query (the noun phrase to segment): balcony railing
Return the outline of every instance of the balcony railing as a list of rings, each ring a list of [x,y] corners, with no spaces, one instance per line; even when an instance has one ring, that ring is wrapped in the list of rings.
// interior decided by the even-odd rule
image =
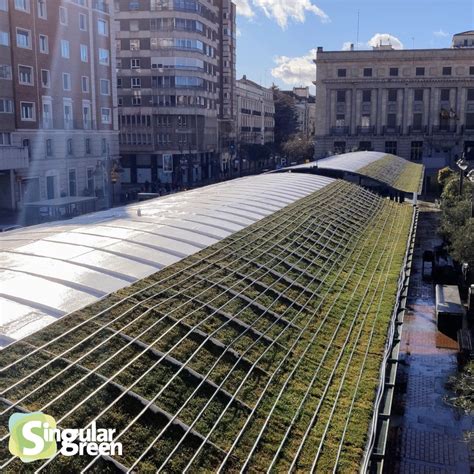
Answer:
[[[421,127],[415,126],[409,126],[408,129],[408,133],[411,134],[424,134],[422,135],[428,134],[428,127],[426,126],[419,126]]]
[[[441,133],[439,134],[448,133],[456,133],[457,131],[457,125],[455,124],[451,124],[447,125],[441,125],[433,126],[432,129],[433,133]]]
[[[382,129],[382,135],[401,135],[401,127],[399,126],[384,126]]]
[[[331,135],[349,135],[349,131],[350,131],[349,127],[345,126],[340,127],[336,126],[337,127],[331,127],[330,131],[331,133]]]
[[[373,126],[361,126],[357,127],[357,133],[360,135],[375,135],[376,133],[376,128]]]
[[[20,169],[29,167],[29,152],[28,147],[1,146],[0,146],[0,170],[9,170]]]

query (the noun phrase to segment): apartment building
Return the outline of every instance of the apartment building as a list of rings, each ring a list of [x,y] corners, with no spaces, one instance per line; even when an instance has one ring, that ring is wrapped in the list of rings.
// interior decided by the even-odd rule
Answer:
[[[118,157],[118,141],[117,122],[114,112],[115,103],[114,58],[111,48],[111,19],[108,2],[95,0],[77,0],[54,2],[42,0],[0,0],[0,208],[18,210],[28,203],[63,197],[96,196],[107,202],[104,195],[108,192],[110,163]]]
[[[238,144],[258,144],[262,145],[274,142],[275,118],[275,107],[272,89],[266,88],[250,80],[244,74],[243,78],[237,81],[237,122]]]
[[[316,89],[316,155],[320,158],[329,154],[357,149],[381,151],[396,154],[407,159],[422,163],[426,166],[428,185],[435,183],[437,170],[447,165],[453,166],[455,160],[464,151],[474,149],[474,61],[473,32],[465,32],[454,36],[452,49],[396,50],[389,45],[379,45],[371,51],[348,51],[326,52],[319,46],[315,62],[317,67]]]
[[[236,8],[230,0],[207,1],[189,0],[152,0],[147,2],[115,0],[120,136],[120,147],[124,172],[123,181],[133,188],[156,189],[163,187],[172,188],[195,185],[217,179],[220,174],[221,149],[231,145],[235,112],[235,33]]]

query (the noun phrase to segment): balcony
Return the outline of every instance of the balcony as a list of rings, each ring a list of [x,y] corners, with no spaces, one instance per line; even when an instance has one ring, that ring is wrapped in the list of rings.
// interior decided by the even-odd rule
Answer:
[[[401,135],[402,133],[401,127],[399,126],[384,126],[382,129],[382,135]]]
[[[426,126],[409,126],[408,129],[408,134],[411,135],[424,135],[428,134],[428,127]]]
[[[361,126],[357,127],[357,134],[360,135],[375,135],[376,133],[376,128],[373,126]]]
[[[9,170],[20,169],[29,167],[29,154],[28,147],[1,146],[0,147],[0,170]]]
[[[337,126],[335,127],[331,127],[330,132],[331,135],[335,135],[340,136],[345,135],[349,135],[350,131],[350,128],[346,126]]]
[[[457,132],[457,128],[458,128],[456,124],[450,124],[448,125],[443,125],[433,126],[432,129],[432,133],[435,134],[452,134]]]

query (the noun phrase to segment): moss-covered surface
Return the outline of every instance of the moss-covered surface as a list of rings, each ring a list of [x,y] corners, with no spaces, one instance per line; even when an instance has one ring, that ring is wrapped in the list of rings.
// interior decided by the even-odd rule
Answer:
[[[423,165],[410,162],[394,155],[388,154],[382,158],[356,171],[360,174],[377,180],[387,184],[395,189],[409,193],[421,193],[423,181]]]
[[[0,368],[23,356],[24,360],[3,371],[0,383],[1,397],[30,411],[41,409],[55,417],[62,427],[82,428],[102,412],[97,425],[122,431],[136,416],[137,420],[121,437],[125,454],[116,461],[129,468],[163,429],[163,434],[136,467],[138,472],[153,472],[170,456],[165,471],[180,472],[191,462],[191,471],[215,471],[224,461],[227,472],[242,469],[250,452],[254,452],[246,466],[253,472],[267,469],[272,462],[276,471],[286,471],[294,461],[296,468],[305,472],[314,464],[317,472],[326,472],[336,466],[339,471],[356,472],[363,455],[383,353],[413,211],[412,207],[384,200],[355,185],[338,181],[223,241],[93,305],[68,316],[0,353]],[[91,459],[57,457],[47,467],[48,472],[76,472],[86,466]],[[10,410],[0,416],[0,466],[9,460],[6,427]],[[23,465],[16,459],[3,468],[3,472],[31,472],[41,463]],[[115,470],[109,461],[101,459],[94,466],[95,471],[106,472]],[[164,429],[168,422],[167,414],[177,414],[180,422]],[[153,407],[146,410],[139,399],[153,401]],[[7,410],[7,404],[0,399],[0,412]],[[183,424],[193,427],[186,437]],[[9,390],[10,386],[25,377],[29,378]],[[113,383],[103,381],[114,376]]]

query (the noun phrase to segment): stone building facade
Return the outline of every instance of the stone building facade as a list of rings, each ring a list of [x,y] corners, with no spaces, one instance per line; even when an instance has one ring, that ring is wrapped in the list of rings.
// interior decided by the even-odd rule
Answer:
[[[275,118],[275,108],[272,90],[259,85],[243,76],[243,78],[237,81],[237,97],[238,111],[237,118],[238,144],[257,144],[262,145],[274,142]]]
[[[118,158],[118,135],[115,111],[116,95],[114,76],[115,60],[111,45],[111,20],[109,2],[96,0],[80,0],[57,2],[48,2],[44,0],[0,0],[0,209],[21,210],[26,203],[62,197],[105,195],[109,190],[109,176],[110,162]]]
[[[422,163],[426,166],[428,186],[434,183],[437,170],[447,165],[453,166],[456,159],[464,151],[474,150],[474,48],[470,43],[466,46],[442,49],[422,50],[395,50],[388,46],[380,46],[371,51],[349,51],[327,52],[319,46],[315,62],[317,68],[316,89],[316,156],[320,157],[355,149],[383,151]],[[466,36],[470,37],[472,32],[465,32],[462,38],[463,45]],[[454,36],[454,42],[461,39]]]

